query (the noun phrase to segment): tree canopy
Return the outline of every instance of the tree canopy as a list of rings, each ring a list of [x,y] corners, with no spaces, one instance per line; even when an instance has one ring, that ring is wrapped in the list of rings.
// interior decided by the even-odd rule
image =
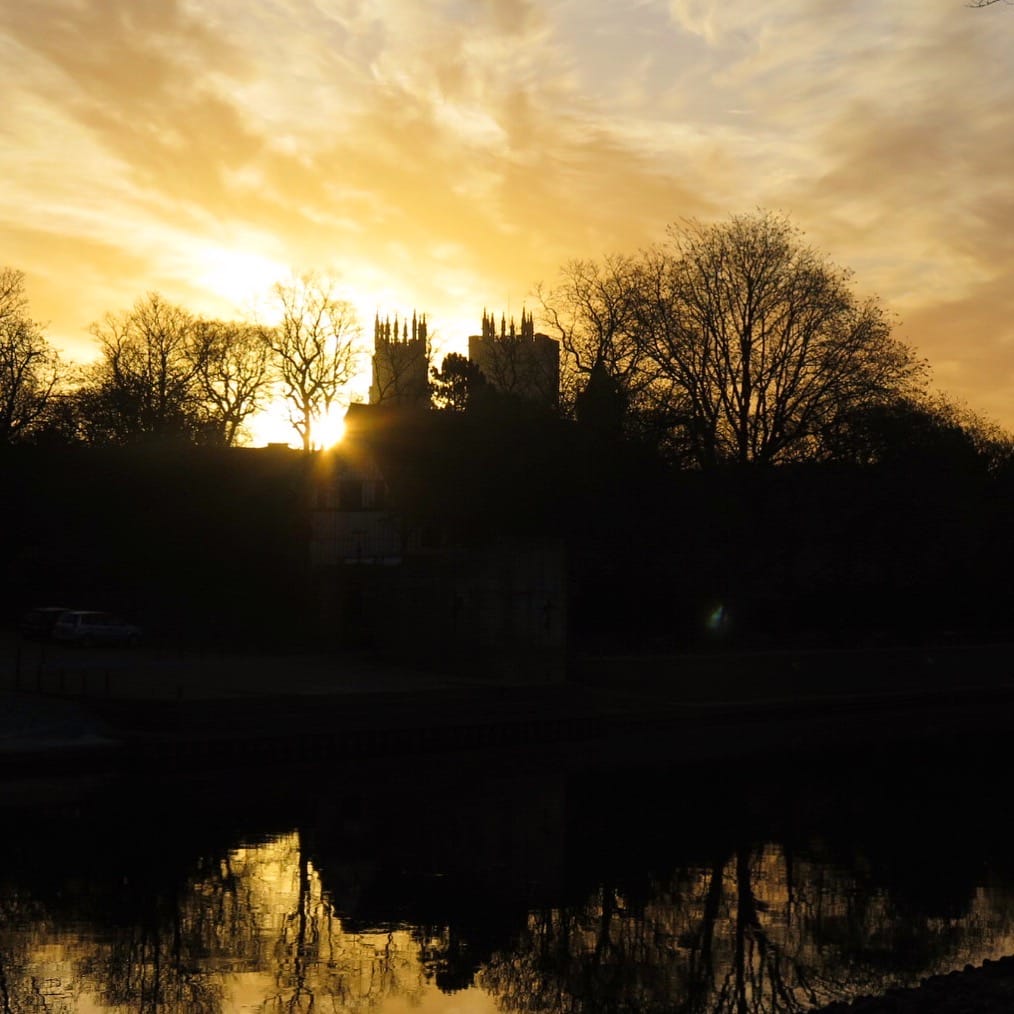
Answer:
[[[440,369],[432,368],[431,373],[433,398],[436,407],[447,412],[462,413],[473,407],[476,399],[481,397],[487,386],[487,380],[480,368],[465,356],[458,353],[449,353],[444,358]]]
[[[305,452],[312,449],[314,426],[328,414],[341,391],[353,377],[359,353],[360,328],[354,308],[346,301],[338,297],[333,280],[312,274],[307,274],[291,282],[277,284],[272,292],[280,317],[276,326],[265,331],[282,395],[288,404],[290,421],[299,435]]]
[[[669,243],[650,251],[643,260],[643,298],[639,305],[641,334],[662,375],[672,381],[675,406],[692,455],[701,467],[725,462],[766,463],[821,457],[826,435],[843,415],[914,392],[922,380],[925,366],[907,346],[892,337],[889,316],[874,299],[860,299],[851,291],[851,273],[828,262],[802,242],[799,232],[781,215],[759,212],[709,226],[691,220],[669,228]]]
[[[89,442],[123,444],[142,439],[196,439],[202,425],[202,407],[198,396],[194,317],[184,309],[169,302],[153,291],[135,302],[131,310],[108,314],[90,328],[100,346],[100,356],[88,371],[88,379],[80,394],[83,422]]]
[[[58,355],[44,336],[41,325],[30,317],[23,273],[13,268],[0,268],[0,442],[10,442],[28,438],[43,422],[53,403],[55,391],[62,375],[62,368]]]
[[[685,462],[704,468],[729,464],[778,463],[825,458],[831,452],[830,435],[841,431],[841,421],[870,406],[915,397],[925,380],[926,366],[909,347],[892,337],[890,317],[874,298],[861,299],[852,291],[852,274],[817,254],[783,215],[760,212],[709,225],[690,219],[669,227],[667,240],[631,258],[607,258],[598,264],[581,261],[565,266],[559,285],[541,292],[544,313],[559,334],[572,370],[612,391],[613,411],[625,411],[627,429],[649,434]]]

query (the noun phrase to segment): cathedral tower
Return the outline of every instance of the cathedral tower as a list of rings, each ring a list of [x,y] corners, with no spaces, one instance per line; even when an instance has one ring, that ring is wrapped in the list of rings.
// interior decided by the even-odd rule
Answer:
[[[392,322],[389,317],[383,320],[377,314],[374,329],[374,353],[372,359],[372,378],[369,400],[371,404],[427,405],[429,398],[429,353],[426,316],[419,317],[413,312],[410,325],[407,318],[400,323],[397,314]]]
[[[498,329],[494,314],[483,312],[481,335],[469,336],[468,347],[469,359],[478,366],[490,384],[502,392],[515,395],[553,410],[558,409],[559,399],[560,365],[559,343],[545,334],[535,332],[534,317],[522,309],[520,329],[512,318],[508,321],[505,315],[501,315]]]

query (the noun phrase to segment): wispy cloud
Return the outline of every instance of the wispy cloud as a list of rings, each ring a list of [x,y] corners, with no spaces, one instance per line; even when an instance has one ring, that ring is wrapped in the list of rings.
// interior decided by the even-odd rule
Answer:
[[[523,301],[531,285],[569,258],[635,248],[660,238],[667,223],[686,214],[707,217],[763,206],[787,210],[817,246],[857,271],[857,283],[900,311],[904,336],[929,357],[954,393],[1014,423],[1014,318],[1006,280],[1014,269],[1014,197],[1008,179],[1014,153],[1014,11],[972,11],[956,0],[771,0],[648,0],[620,5],[600,0],[442,0],[426,4],[403,0],[41,0],[0,9],[0,53],[8,69],[0,128],[0,219],[7,261],[27,270],[36,312],[73,351],[85,350],[87,322],[153,288],[208,312],[232,312],[239,288],[221,281],[247,264],[252,283],[273,264],[337,269],[364,301],[382,310],[418,306],[453,330],[498,301]],[[208,267],[220,250],[222,272]]]

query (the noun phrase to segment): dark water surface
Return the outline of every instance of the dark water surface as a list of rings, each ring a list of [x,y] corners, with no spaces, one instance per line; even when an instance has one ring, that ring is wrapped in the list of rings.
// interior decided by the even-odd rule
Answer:
[[[376,1012],[797,1011],[917,982],[926,976],[1014,952],[1014,839],[1004,822],[1011,767],[1000,746],[973,740],[817,758],[773,756],[726,763],[641,766],[620,756],[578,759],[564,748],[332,762],[296,768],[249,767],[185,776],[166,771],[0,783],[0,1011],[308,1011]]]

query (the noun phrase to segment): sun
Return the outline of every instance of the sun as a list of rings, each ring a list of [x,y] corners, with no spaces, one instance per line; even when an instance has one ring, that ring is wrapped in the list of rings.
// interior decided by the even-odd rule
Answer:
[[[284,399],[275,398],[260,411],[249,419],[246,426],[251,446],[262,447],[271,444],[282,444],[299,449],[302,445],[301,440],[290,419],[288,407]],[[323,417],[315,420],[311,434],[313,450],[326,450],[338,444],[344,436],[346,406],[337,404]]]
[[[345,406],[334,406],[327,415],[315,423],[313,433],[313,442],[315,447],[325,450],[334,446],[341,441],[345,433]]]

